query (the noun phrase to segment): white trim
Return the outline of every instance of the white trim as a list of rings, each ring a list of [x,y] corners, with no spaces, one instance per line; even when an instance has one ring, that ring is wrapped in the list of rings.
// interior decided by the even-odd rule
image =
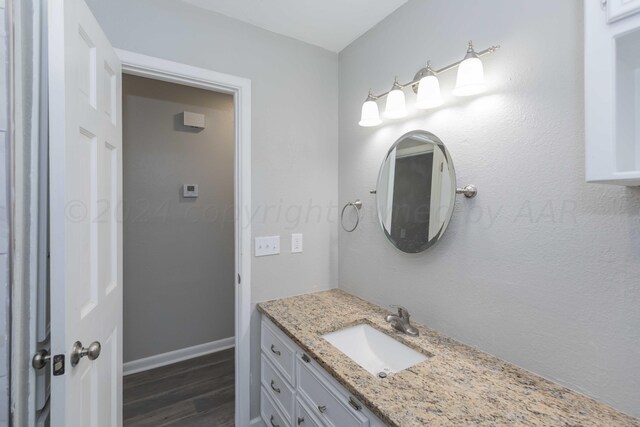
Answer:
[[[129,375],[164,366],[209,354],[235,347],[235,337],[230,337],[219,340],[176,350],[127,362],[123,364],[123,376]]]
[[[259,416],[250,421],[250,427],[264,427],[265,425],[264,420],[263,422],[262,418]]]
[[[241,283],[236,283],[235,338],[235,369],[236,373],[235,388],[235,423],[239,426],[250,426],[250,356],[251,352],[250,341],[251,291],[251,81],[247,79],[127,51],[115,49],[122,63],[123,72],[130,74],[231,94],[234,96],[235,110],[235,202],[236,209],[235,236],[236,249],[235,262],[236,281],[241,275]]]

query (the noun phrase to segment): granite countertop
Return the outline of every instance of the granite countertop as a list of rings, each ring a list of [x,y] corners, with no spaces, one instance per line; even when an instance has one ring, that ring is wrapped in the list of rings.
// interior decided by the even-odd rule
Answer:
[[[640,420],[625,415],[608,406],[471,347],[455,341],[417,323],[413,323],[420,331],[420,337],[412,338],[395,331],[384,319],[388,311],[338,289],[260,303],[257,308],[383,421],[393,426],[452,426],[475,425],[497,426],[503,425],[556,426],[640,426]],[[359,323],[367,323],[415,349],[432,357],[410,368],[382,379],[372,375],[322,338],[321,335]]]

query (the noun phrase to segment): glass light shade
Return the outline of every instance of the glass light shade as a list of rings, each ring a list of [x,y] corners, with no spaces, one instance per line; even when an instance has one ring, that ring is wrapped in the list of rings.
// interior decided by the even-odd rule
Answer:
[[[469,57],[460,63],[458,70],[456,86],[452,93],[456,96],[468,96],[480,93],[486,90],[482,61],[477,57]]]
[[[392,89],[387,96],[385,111],[385,116],[389,118],[394,119],[405,117],[407,114],[405,99],[405,95],[401,89]]]
[[[362,105],[361,118],[359,125],[363,127],[369,127],[376,126],[382,123],[379,114],[378,106],[376,102],[372,100],[368,100]]]
[[[439,82],[437,77],[434,75],[427,75],[421,79],[418,86],[418,90],[416,102],[416,108],[421,109],[428,109],[437,107],[442,105],[442,100]]]

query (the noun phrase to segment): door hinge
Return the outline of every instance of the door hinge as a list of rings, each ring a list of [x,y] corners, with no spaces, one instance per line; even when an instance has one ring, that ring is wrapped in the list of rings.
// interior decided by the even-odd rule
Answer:
[[[238,274],[238,284],[241,284],[241,276],[242,275]]]

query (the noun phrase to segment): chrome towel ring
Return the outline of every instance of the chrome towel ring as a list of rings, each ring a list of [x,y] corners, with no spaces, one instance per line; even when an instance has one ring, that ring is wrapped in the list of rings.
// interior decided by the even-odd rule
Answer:
[[[343,229],[347,232],[352,232],[358,227],[360,218],[359,214],[363,204],[361,200],[357,199],[353,202],[348,202],[343,208],[341,214],[341,225]],[[344,222],[344,218],[345,210],[349,207],[354,207],[356,214],[356,222],[353,228],[349,229],[345,227]]]

